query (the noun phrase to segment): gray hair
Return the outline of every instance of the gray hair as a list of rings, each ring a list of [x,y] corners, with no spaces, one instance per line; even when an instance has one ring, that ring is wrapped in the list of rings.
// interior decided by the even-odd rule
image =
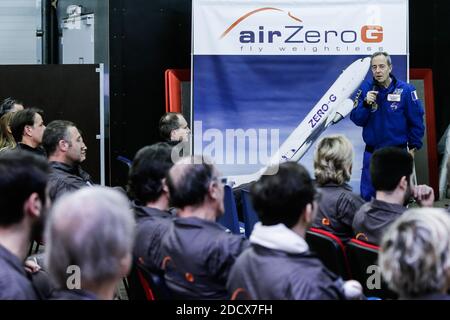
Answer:
[[[402,216],[391,225],[382,240],[379,258],[379,265],[384,278],[391,288],[404,298],[418,297],[425,294],[442,292],[447,288],[450,278],[450,216],[442,209],[430,208],[407,210]]]
[[[314,155],[314,173],[318,184],[323,185],[332,182],[337,184],[341,184],[350,180],[353,157],[353,148],[351,143],[344,135],[330,135],[321,139],[317,145]]]
[[[374,53],[371,56],[370,64],[372,65],[372,61],[375,57],[383,55],[386,59],[388,64],[388,66],[392,66],[392,61],[390,55],[386,52],[379,51]]]
[[[81,273],[81,284],[90,284],[97,285],[117,278],[121,272],[122,260],[131,254],[134,240],[134,220],[130,212],[128,199],[118,191],[104,187],[89,187],[62,196],[55,204],[50,214],[45,233],[46,252],[45,263],[54,281],[62,288],[66,287],[69,266],[79,266]]]

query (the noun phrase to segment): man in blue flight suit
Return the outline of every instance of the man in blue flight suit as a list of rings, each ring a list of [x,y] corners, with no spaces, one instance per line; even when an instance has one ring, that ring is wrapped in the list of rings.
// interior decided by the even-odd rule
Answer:
[[[394,146],[404,149],[408,149],[413,157],[414,152],[422,147],[422,140],[424,133],[424,126],[423,122],[424,110],[419,100],[414,86],[396,79],[391,73],[392,69],[392,60],[387,52],[376,52],[371,57],[371,68],[374,78],[370,81],[364,81],[356,95],[353,109],[350,116],[351,120],[357,125],[363,127],[363,139],[366,144],[364,155],[360,189],[362,198],[368,201],[376,194],[371,182],[369,167],[372,153],[381,147]]]

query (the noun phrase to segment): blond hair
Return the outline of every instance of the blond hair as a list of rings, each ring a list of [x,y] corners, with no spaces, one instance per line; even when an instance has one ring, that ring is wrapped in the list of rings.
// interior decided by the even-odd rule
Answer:
[[[342,184],[350,180],[353,156],[353,148],[351,143],[344,135],[330,135],[332,136],[327,136],[321,139],[317,145],[314,156],[314,172],[316,180],[319,185],[323,185],[330,183]]]
[[[9,126],[10,121],[14,114],[14,112],[8,112],[7,114],[3,115],[0,119],[0,149],[7,148],[13,149],[16,145],[16,143],[11,133]]]

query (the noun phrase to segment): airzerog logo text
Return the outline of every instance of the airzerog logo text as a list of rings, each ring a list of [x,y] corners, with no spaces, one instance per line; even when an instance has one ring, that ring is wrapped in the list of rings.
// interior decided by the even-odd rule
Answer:
[[[240,45],[250,45],[254,44],[263,45],[322,45],[326,46],[359,45],[370,45],[368,51],[372,50],[371,45],[383,43],[383,27],[380,25],[363,25],[355,30],[351,28],[344,28],[339,30],[323,28],[308,28],[303,24],[303,20],[295,16],[291,13],[277,8],[266,7],[254,10],[245,14],[236,20],[221,34],[220,39],[232,37],[237,40]],[[259,14],[266,11],[272,11],[279,12],[286,15],[291,22],[277,27],[268,27],[262,24],[251,26],[243,26],[239,24],[252,15]],[[341,51],[342,47],[332,48],[337,51]],[[325,47],[324,51],[329,51],[329,47]],[[236,31],[230,35],[231,30]]]

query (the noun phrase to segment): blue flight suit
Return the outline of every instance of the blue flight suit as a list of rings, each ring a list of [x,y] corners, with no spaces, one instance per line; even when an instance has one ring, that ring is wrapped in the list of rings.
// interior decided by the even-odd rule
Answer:
[[[396,79],[392,74],[390,76],[392,80],[389,86],[385,88],[379,85],[375,79],[368,81],[364,81],[357,93],[354,102],[354,108],[350,115],[350,119],[358,126],[363,127],[363,139],[366,144],[363,161],[363,166],[361,178],[361,197],[367,201],[370,201],[371,197],[375,195],[375,191],[372,185],[369,170],[371,156],[374,151],[383,147],[392,146],[397,146],[401,148],[413,148],[420,149],[422,146],[422,139],[424,135],[424,124],[423,122],[424,110],[415,89],[412,85]],[[376,102],[372,105],[368,105],[364,100],[368,91],[378,91]]]

